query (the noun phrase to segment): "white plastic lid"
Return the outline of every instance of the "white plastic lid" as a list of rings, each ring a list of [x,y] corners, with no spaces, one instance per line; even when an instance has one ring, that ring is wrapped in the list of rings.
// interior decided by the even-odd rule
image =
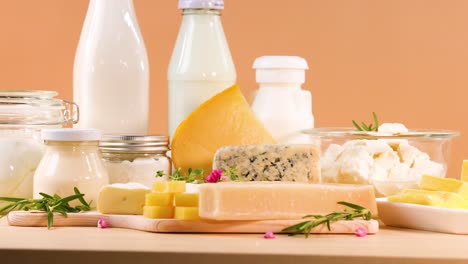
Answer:
[[[94,129],[89,129],[67,128],[61,128],[57,129],[43,129],[41,133],[43,140],[62,141],[97,141],[101,139],[102,133],[100,130]]]
[[[304,58],[296,56],[263,56],[257,58],[254,62],[253,67],[256,71],[256,81],[259,83],[305,83],[305,72],[308,68],[307,62]]]
[[[224,0],[179,0],[178,8],[181,9],[224,9]]]

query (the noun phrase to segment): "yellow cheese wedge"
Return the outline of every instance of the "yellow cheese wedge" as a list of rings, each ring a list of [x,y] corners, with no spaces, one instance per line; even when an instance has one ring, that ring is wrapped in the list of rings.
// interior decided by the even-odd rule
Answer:
[[[212,170],[212,163],[215,152],[222,146],[230,146],[256,144],[270,144],[277,143],[256,117],[237,85],[234,85],[211,98],[200,106],[193,112],[179,125],[174,134],[172,144],[172,156],[175,168],[182,168],[183,172],[190,168],[203,168],[206,174]]]
[[[185,192],[186,188],[186,182],[184,181],[157,181],[153,183],[153,191],[156,192],[162,192],[177,193],[181,193]]]
[[[145,195],[150,192],[150,189],[143,185],[138,183],[128,183],[124,184],[118,183],[119,184],[104,185],[100,190],[97,203],[97,210],[104,214],[134,214],[139,215],[143,214],[143,208],[145,201]]]
[[[468,160],[463,160],[462,168],[461,179],[463,181],[468,181]]]
[[[439,191],[433,191],[410,189],[406,189],[401,194],[388,197],[388,201],[393,202],[411,203],[416,204],[436,206],[438,207],[447,208],[468,209],[468,200],[463,199],[461,195],[455,193]]]
[[[425,190],[436,191],[441,191],[458,193],[460,195],[465,199],[468,199],[468,182],[464,182],[459,180],[454,179],[437,177],[428,175],[423,175],[422,179],[420,183],[420,188]]]
[[[143,216],[149,218],[173,218],[174,216],[174,207],[172,206],[144,206],[143,211]]]
[[[174,196],[174,203],[176,207],[180,207],[178,206],[185,207],[198,207],[199,201],[199,194],[197,193],[176,193]]]
[[[173,193],[165,192],[154,192],[146,194],[145,205],[150,206],[171,206],[175,205],[173,204],[174,198],[173,200],[174,195]]]
[[[199,208],[197,207],[176,207],[175,209],[175,213],[174,217],[175,219],[184,220],[198,220],[200,219],[199,214]]]

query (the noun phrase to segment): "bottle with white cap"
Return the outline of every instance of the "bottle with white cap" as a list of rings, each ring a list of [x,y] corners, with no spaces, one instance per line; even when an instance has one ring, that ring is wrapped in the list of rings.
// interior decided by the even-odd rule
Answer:
[[[101,131],[94,129],[61,128],[59,129],[46,129],[42,130],[41,134],[46,146],[46,151],[35,172],[33,188],[34,198],[41,198],[40,192],[52,195],[56,194],[63,197],[74,194],[74,187],[77,187],[81,192],[85,194],[84,198],[88,201],[93,200],[91,207],[95,207],[100,188],[109,183],[108,175],[103,163],[101,155],[98,146],[101,135]]]
[[[172,137],[178,125],[194,110],[202,103],[223,90],[236,83],[236,72],[221,22],[221,11],[224,7],[224,0],[179,0],[179,7],[182,11],[183,18],[168,70],[168,125],[169,135]]]
[[[268,130],[279,143],[303,143],[301,142],[290,142],[292,135],[296,134],[301,130],[312,128],[314,127],[314,118],[312,112],[312,97],[310,92],[302,89],[301,86],[305,81],[305,71],[308,67],[306,60],[300,57],[292,56],[264,56],[256,59],[252,67],[256,70],[256,80],[259,85],[259,89],[252,104],[252,108],[256,115]]]

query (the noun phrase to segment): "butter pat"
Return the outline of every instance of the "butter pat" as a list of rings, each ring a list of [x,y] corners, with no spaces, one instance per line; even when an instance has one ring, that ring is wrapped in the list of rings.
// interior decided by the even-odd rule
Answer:
[[[146,194],[145,205],[152,206],[173,206],[173,200],[174,194],[172,193],[153,192],[151,193]]]
[[[388,201],[393,202],[411,203],[415,204],[428,205],[445,208],[468,209],[468,200],[466,200],[460,195],[455,193],[440,191],[433,191],[410,189],[406,189],[401,194],[388,197]]]
[[[143,185],[138,183],[128,183],[124,184],[118,183],[116,184],[107,185],[102,187],[99,193],[97,204],[97,210],[104,214],[132,214],[139,215],[143,214],[143,207],[145,203],[145,195],[150,192],[150,189]]]
[[[199,208],[197,207],[176,207],[175,210],[174,218],[180,220],[198,220],[200,219],[199,214]]]
[[[197,193],[177,193],[175,194],[174,195],[174,200],[175,206],[180,207],[178,206],[187,207],[198,207],[199,201],[199,194]]]
[[[420,188],[426,190],[435,191],[439,191],[452,192],[461,195],[464,199],[468,199],[468,182],[464,182],[459,180],[453,179],[436,177],[434,176],[424,175],[420,183]]]
[[[280,219],[300,219],[306,215],[311,214],[326,214],[336,211],[342,211],[345,207],[336,203],[342,201],[356,204],[364,207],[370,210],[373,215],[377,215],[377,208],[375,199],[374,188],[369,185],[314,184],[304,183],[282,182],[221,182],[214,184],[203,184],[200,186],[199,209],[199,214],[201,218],[220,220],[257,220]]]
[[[144,217],[149,218],[173,218],[174,216],[174,207],[172,206],[144,206],[144,214],[143,212]]]
[[[180,193],[184,193],[186,189],[186,185],[185,181],[155,181],[153,185],[153,191],[158,192]]]

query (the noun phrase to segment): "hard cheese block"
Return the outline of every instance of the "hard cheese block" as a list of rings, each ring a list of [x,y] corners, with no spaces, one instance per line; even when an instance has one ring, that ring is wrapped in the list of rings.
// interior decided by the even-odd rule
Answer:
[[[135,214],[139,215],[143,214],[143,207],[145,203],[145,194],[150,193],[150,189],[143,185],[138,183],[129,183],[123,184],[119,183],[103,186],[100,190],[97,203],[97,210],[104,214]]]
[[[438,191],[452,192],[461,195],[464,199],[468,199],[468,182],[466,182],[454,179],[444,178],[427,175],[424,175],[420,183],[420,188],[425,190]]]
[[[440,191],[433,191],[410,189],[406,189],[401,194],[388,197],[388,201],[393,202],[411,203],[415,204],[428,205],[445,208],[468,209],[468,200],[466,200],[460,195],[455,193]]]
[[[220,220],[259,220],[282,219],[300,219],[306,215],[311,214],[326,214],[336,211],[343,211],[344,207],[336,202],[343,201],[356,204],[364,207],[370,210],[373,215],[377,215],[377,209],[373,187],[369,185],[360,185],[318,184],[283,182],[223,182],[214,184],[203,184],[200,186],[199,201],[199,211],[200,217],[207,219]]]
[[[218,150],[214,156],[213,169],[233,170],[242,179],[249,181],[290,181],[320,183],[320,151],[315,145],[248,145],[246,146],[235,146],[223,147]]]

